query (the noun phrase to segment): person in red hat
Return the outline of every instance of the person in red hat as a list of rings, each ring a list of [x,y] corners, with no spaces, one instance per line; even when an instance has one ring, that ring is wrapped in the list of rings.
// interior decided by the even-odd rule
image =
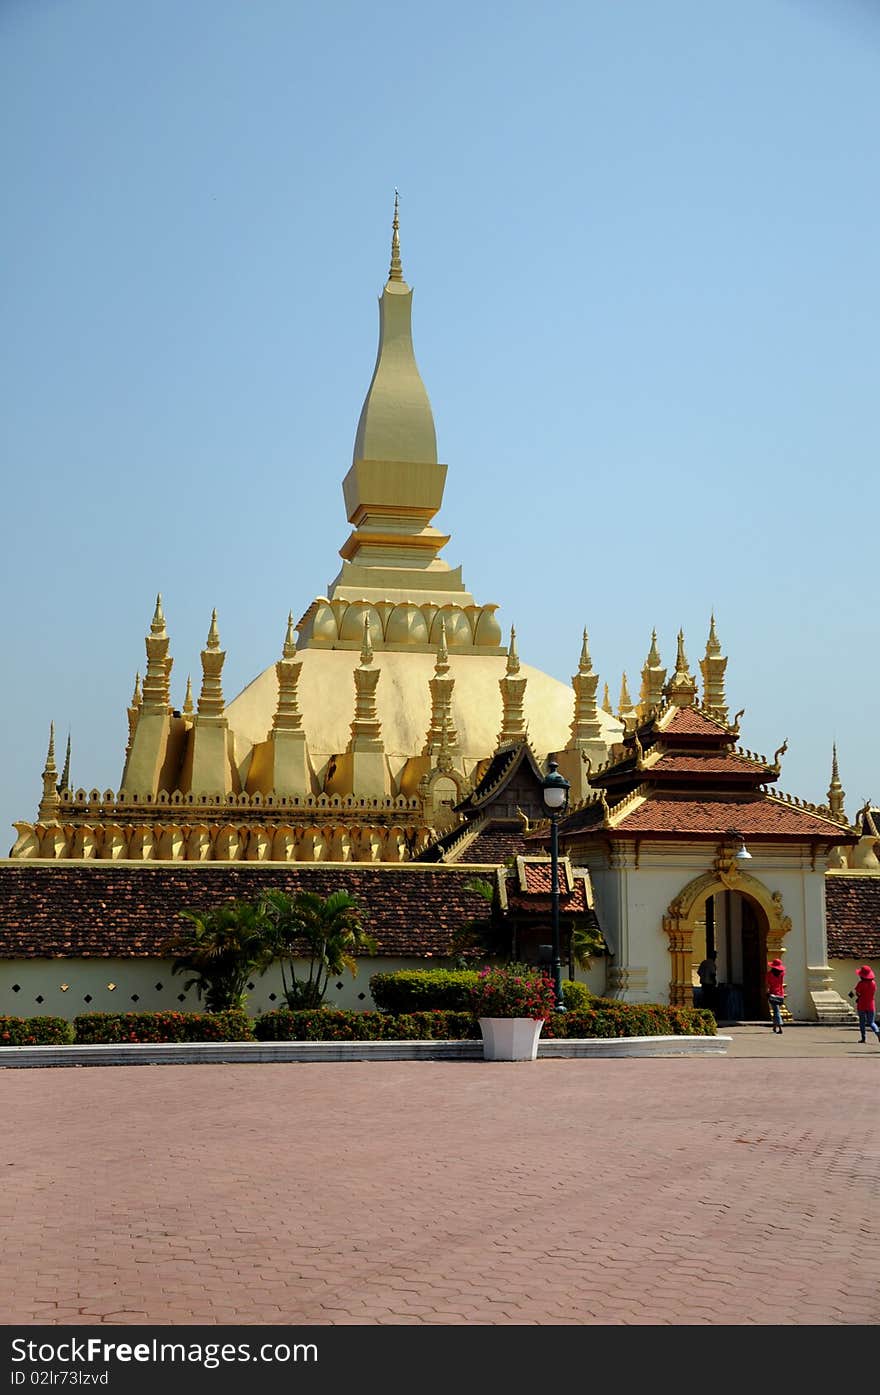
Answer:
[[[773,1033],[782,1034],[781,1009],[785,996],[785,968],[780,958],[774,958],[769,964],[766,979],[767,992],[773,1020]]]
[[[858,1012],[860,1039],[863,1044],[866,1040],[866,1032],[869,1028],[875,1035],[880,1046],[880,1029],[875,1020],[876,977],[869,965],[863,965],[858,970],[855,990],[849,993],[850,998],[854,998]]]

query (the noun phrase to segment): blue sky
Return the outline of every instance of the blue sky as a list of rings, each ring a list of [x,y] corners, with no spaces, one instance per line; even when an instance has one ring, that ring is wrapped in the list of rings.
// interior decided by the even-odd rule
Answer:
[[[157,589],[165,596],[178,705],[217,606],[228,699],[278,656],[288,608],[298,616],[336,573],[347,528],[340,491],[376,349],[376,299],[387,270],[392,192],[400,187],[404,272],[415,289],[415,341],[449,475],[440,526],[453,535],[445,553],[480,601],[498,601],[503,625],[516,624],[522,658],[567,681],[588,625],[594,662],[616,697],[624,667],[634,688],[655,625],[668,663],[681,625],[695,666],[715,607],[733,708],[745,707],[744,744],[769,754],[789,737],[781,787],[809,799],[824,799],[835,738],[850,812],[880,791],[880,757],[870,718],[878,681],[876,561],[880,19],[868,0],[741,0],[734,6],[689,0],[425,6],[272,0],[158,0],[3,0],[0,4],[0,138],[7,199],[0,230],[4,661],[0,826],[35,815],[50,717],[72,738],[75,783],[117,788],[127,731],[125,713]]]

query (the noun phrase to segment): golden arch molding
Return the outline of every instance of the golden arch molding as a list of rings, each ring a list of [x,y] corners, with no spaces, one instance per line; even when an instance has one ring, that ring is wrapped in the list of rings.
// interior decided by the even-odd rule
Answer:
[[[758,905],[765,914],[767,929],[767,957],[775,957],[784,952],[784,939],[792,928],[792,921],[785,913],[781,893],[771,892],[756,878],[740,871],[733,856],[721,854],[712,871],[702,874],[690,882],[670,904],[663,918],[663,929],[668,938],[671,960],[670,1005],[687,1006],[692,1002],[691,966],[693,959],[693,942],[698,916],[708,896],[724,890],[735,890]]]

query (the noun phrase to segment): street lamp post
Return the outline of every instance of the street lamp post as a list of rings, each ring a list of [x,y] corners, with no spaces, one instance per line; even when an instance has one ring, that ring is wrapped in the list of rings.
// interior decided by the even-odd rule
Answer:
[[[561,971],[559,909],[558,846],[558,820],[567,807],[570,784],[559,772],[556,759],[551,756],[548,760],[548,771],[542,783],[543,800],[550,816],[551,828],[551,905],[552,927],[552,963],[556,1012],[566,1011],[563,997]]]

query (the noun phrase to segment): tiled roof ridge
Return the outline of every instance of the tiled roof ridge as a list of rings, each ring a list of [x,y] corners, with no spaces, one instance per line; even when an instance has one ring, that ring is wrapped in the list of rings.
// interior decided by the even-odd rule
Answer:
[[[634,789],[626,794],[618,801],[610,806],[608,821],[609,826],[614,827],[633,811],[634,807],[642,803],[649,796],[651,788],[647,782],[643,782]]]
[[[828,805],[817,805],[811,802],[777,789],[770,791],[763,788],[760,792],[763,798],[802,810],[822,819],[836,829],[845,829],[849,832],[854,833],[859,831],[845,821],[838,821],[832,815]]]
[[[453,850],[461,852],[472,843],[490,820],[490,811],[484,811],[470,819],[466,819],[456,828],[447,832],[424,850],[426,852],[432,848],[441,847],[444,861]]]

